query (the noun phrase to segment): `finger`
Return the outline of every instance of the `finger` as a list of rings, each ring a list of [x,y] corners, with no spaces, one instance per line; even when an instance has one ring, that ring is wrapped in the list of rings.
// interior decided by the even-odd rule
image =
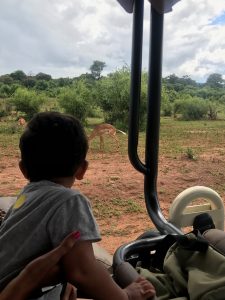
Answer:
[[[141,294],[147,299],[156,295],[156,292],[154,286],[150,283],[152,282],[150,282],[143,277],[139,277],[138,279],[137,277],[136,284],[137,282],[140,286],[141,290]]]
[[[79,233],[77,232],[73,232],[65,238],[61,244],[56,248],[49,252],[41,256],[30,263],[28,265],[22,272],[30,273],[29,272],[34,276],[38,277],[38,273],[41,278],[43,278],[46,273],[54,266],[58,263],[61,258],[73,247],[76,241],[79,237]]]
[[[141,283],[139,282],[146,281],[146,280],[144,277],[140,276],[133,282]]]
[[[69,300],[76,300],[77,298],[77,297],[76,293],[72,293],[74,294],[70,294]]]
[[[67,285],[63,295],[62,300],[75,300],[76,298],[76,290],[74,286],[68,283],[67,284]]]
[[[41,258],[48,259],[48,265],[53,265],[59,261],[74,245],[79,238],[80,237],[80,233],[77,231],[70,233],[63,241],[62,241],[60,245],[48,253]]]
[[[156,292],[154,287],[152,286],[145,286],[141,288],[141,294],[147,298],[147,299],[156,295]]]
[[[155,295],[156,293],[155,289],[153,288],[149,288],[144,290],[142,288],[141,293],[141,294],[145,295],[152,294],[150,295]]]
[[[76,242],[80,237],[80,232],[78,231],[74,231],[65,238],[57,248],[55,248],[55,252],[57,252],[57,255],[61,257],[67,253],[74,245]]]
[[[144,283],[140,283],[141,287],[144,292],[153,291],[155,291],[155,289],[153,285],[149,282],[142,282]]]

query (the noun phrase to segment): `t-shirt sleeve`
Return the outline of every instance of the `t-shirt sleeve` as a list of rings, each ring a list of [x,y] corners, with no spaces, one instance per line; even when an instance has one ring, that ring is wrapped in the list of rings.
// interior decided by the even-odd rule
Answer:
[[[77,194],[72,196],[61,204],[54,212],[47,225],[47,231],[53,246],[54,247],[60,244],[61,241],[69,234],[74,231],[79,231],[81,235],[80,240],[88,240],[92,242],[96,242],[102,239],[101,238],[98,226],[92,212],[89,201],[85,196],[81,194]]]

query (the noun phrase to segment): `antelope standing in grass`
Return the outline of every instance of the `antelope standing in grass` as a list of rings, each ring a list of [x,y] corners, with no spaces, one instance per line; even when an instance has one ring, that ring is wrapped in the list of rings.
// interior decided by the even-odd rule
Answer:
[[[113,125],[104,123],[105,124],[102,124],[96,125],[88,138],[89,142],[90,141],[96,137],[99,137],[100,139],[100,150],[104,150],[104,140],[103,136],[106,135],[108,135],[112,137],[115,141],[118,149],[119,149],[119,143],[118,139],[116,135],[117,131],[122,133],[122,134],[126,135],[126,133],[120,130],[116,129]]]

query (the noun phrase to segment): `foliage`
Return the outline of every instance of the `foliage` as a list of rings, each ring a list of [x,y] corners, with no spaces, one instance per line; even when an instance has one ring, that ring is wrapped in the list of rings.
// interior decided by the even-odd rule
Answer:
[[[172,89],[178,92],[183,90],[184,89],[188,86],[189,86],[192,88],[198,85],[197,84],[197,83],[188,76],[186,75],[182,77],[181,78],[175,75],[176,74],[172,74],[164,78],[163,82],[168,89]]]
[[[100,61],[96,60],[95,60],[91,66],[90,68],[92,76],[97,80],[100,79],[101,75],[101,73],[106,65],[105,62]]]
[[[196,160],[196,157],[192,148],[188,147],[186,150],[186,155],[188,159],[192,160]]]
[[[96,94],[98,95],[97,102],[101,108],[104,113],[104,117],[106,122],[113,124],[117,127],[125,130],[128,126],[129,104],[130,77],[130,71],[125,67],[115,72],[110,74],[106,77],[102,78],[99,82],[98,81]]]
[[[186,96],[186,98],[184,94],[184,98],[179,100],[175,101],[174,106],[174,114],[178,114],[177,113],[181,114],[181,119],[184,120],[198,120],[205,119],[207,115],[208,109],[207,103],[203,100],[199,98],[195,97]]]
[[[5,98],[9,97],[10,93],[11,95],[11,90],[10,86],[6,84],[2,84],[0,87],[0,96],[1,98]]]
[[[126,66],[109,75],[101,79],[98,85],[98,90],[97,92],[99,105],[104,113],[105,121],[115,125],[115,126],[124,130],[127,130],[129,122],[129,113],[130,91],[130,70]],[[145,127],[146,117],[146,110],[147,88],[147,74],[143,72],[142,81],[142,86],[140,98],[140,104],[139,125],[141,131]]]
[[[14,79],[12,80],[18,81],[22,81],[26,79],[26,75],[22,70],[18,70],[10,74],[10,77]]]
[[[37,81],[35,85],[36,90],[41,91],[47,90],[48,88],[48,81],[44,80],[41,80],[41,79]]]
[[[122,129],[126,130],[128,126],[130,90],[130,70],[126,67],[117,70],[106,76],[102,76],[102,72],[106,65],[104,62],[95,60],[90,67],[91,72],[82,74],[78,77],[53,79],[51,75],[40,72],[36,75],[31,74],[27,75],[21,70],[17,70],[11,73],[0,76],[0,98],[5,99],[12,97],[18,88],[26,88],[34,92],[35,95],[40,94],[44,95],[48,100],[58,98],[66,97],[65,94],[71,99],[77,99],[66,103],[62,104],[63,100],[60,101],[61,105],[65,111],[71,112],[79,115],[81,119],[86,119],[86,117],[104,116],[105,121],[109,122]],[[175,73],[163,78],[162,90],[161,116],[177,116],[187,120],[207,118],[214,120],[225,116],[225,84],[221,74],[214,73],[209,75],[205,83],[198,83],[186,75],[179,78]],[[147,74],[143,71],[140,105],[140,130],[145,127],[147,83]],[[86,113],[81,106],[86,108]],[[74,102],[77,108],[73,108]],[[200,98],[203,101],[199,102]]]
[[[56,84],[56,86],[61,87],[70,86],[72,84],[72,80],[69,78],[61,78],[63,77],[59,78],[55,80]]]
[[[5,84],[12,84],[13,82],[13,78],[9,75],[8,74],[0,76],[0,82],[4,83]]]
[[[39,73],[34,77],[38,80],[43,80],[48,81],[52,79],[51,75],[40,72],[41,73]]]
[[[171,90],[166,90],[165,86],[162,87],[161,98],[161,114],[164,116],[172,116],[173,112],[173,103],[174,99],[169,95],[172,93]]]
[[[81,74],[79,77],[75,78],[74,82],[75,80],[75,82],[81,80],[83,80],[87,85],[92,86],[95,84],[96,79],[93,75],[89,73],[84,73],[86,74]]]
[[[31,76],[26,76],[28,77],[24,80],[23,81],[23,85],[28,88],[31,88],[35,86],[36,82],[35,77]]]
[[[218,103],[211,101],[207,101],[208,109],[208,118],[211,120],[216,120],[219,112],[220,112],[221,109],[221,105],[218,105]]]
[[[206,81],[206,85],[207,85],[213,88],[222,88],[225,82],[222,77],[222,75],[217,73],[214,73],[209,75]]]
[[[90,103],[90,92],[87,88],[85,84],[82,80],[81,80],[69,88],[67,87],[62,89],[58,97],[60,106],[64,109],[65,112],[74,116],[78,118],[80,121],[85,123],[88,116],[91,108]]]
[[[38,95],[35,91],[31,91],[24,88],[18,88],[14,94],[10,101],[13,106],[15,106],[16,110],[21,112],[25,114],[25,118],[28,120],[32,118],[34,114],[38,113],[45,100],[43,96],[39,94]]]

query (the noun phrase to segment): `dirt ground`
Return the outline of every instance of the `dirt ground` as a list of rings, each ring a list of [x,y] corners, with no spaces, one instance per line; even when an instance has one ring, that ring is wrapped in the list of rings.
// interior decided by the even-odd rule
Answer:
[[[91,201],[98,222],[102,233],[102,240],[100,244],[112,254],[117,247],[124,243],[134,239],[148,229],[154,227],[151,222],[146,212],[143,193],[143,175],[137,172],[131,165],[127,156],[122,155],[118,152],[102,154],[90,151],[88,155],[89,167],[85,180],[76,183],[76,187],[88,196]],[[186,188],[197,185],[202,185],[210,187],[217,191],[224,200],[225,198],[225,180],[224,169],[225,171],[224,159],[220,154],[219,149],[215,149],[209,153],[203,155],[195,161],[181,156],[174,159],[166,157],[160,157],[159,163],[158,186],[158,192],[161,208],[163,213],[167,218],[170,205],[174,198]],[[18,158],[8,157],[0,158],[0,196],[14,196],[26,182],[22,176],[18,168]],[[111,204],[116,199],[120,208],[113,212]],[[137,207],[133,204],[137,203]]]

